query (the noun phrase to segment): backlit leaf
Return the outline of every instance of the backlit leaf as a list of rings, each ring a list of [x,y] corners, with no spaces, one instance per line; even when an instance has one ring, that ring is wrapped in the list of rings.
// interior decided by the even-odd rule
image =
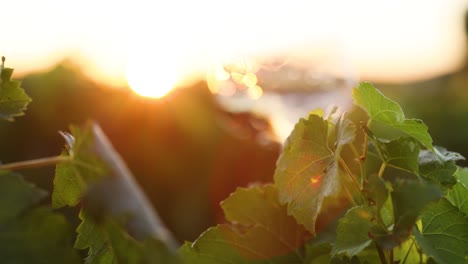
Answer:
[[[421,216],[422,226],[421,231],[414,229],[413,232],[419,245],[425,254],[433,258],[439,263],[461,264],[467,263],[468,259],[468,218],[455,207],[449,203],[446,199],[442,199],[435,204],[431,204],[427,209],[423,211]]]
[[[101,162],[93,151],[93,137],[90,124],[85,127],[86,128],[81,129],[77,127],[71,127],[71,132],[75,139],[72,155],[67,155],[63,152],[62,156],[70,157],[70,160],[59,163],[56,167],[56,171],[54,181],[54,189],[52,195],[52,203],[53,207],[58,208],[68,205],[69,206],[75,206],[80,200],[86,191],[87,186],[103,178],[106,174],[106,168],[103,162]]]
[[[447,199],[456,207],[463,213],[465,214],[465,217],[468,217],[468,168],[459,168],[455,174],[456,179],[457,177],[457,182],[449,192],[448,191]]]
[[[281,203],[288,205],[288,213],[293,215],[299,223],[304,225],[310,232],[315,233],[315,222],[320,211],[324,197],[331,194],[337,189],[337,179],[331,179],[326,176],[329,169],[327,167],[333,158],[333,151],[327,146],[328,128],[328,122],[315,115],[311,115],[308,119],[301,119],[296,125],[286,142],[285,147],[278,161],[274,177],[275,183],[279,190]],[[336,173],[337,167],[335,166],[331,169]]]
[[[361,83],[357,88],[353,89],[353,97],[355,101],[355,104],[363,108],[369,115],[372,120],[378,121],[403,132],[417,140],[428,149],[432,151],[434,150],[432,144],[432,139],[427,130],[428,130],[427,126],[420,120],[416,119],[407,119],[400,105],[386,97],[371,84],[369,83]]]
[[[297,251],[312,235],[301,226],[297,224],[293,216],[288,216],[286,205],[279,204],[277,189],[272,185],[267,185],[262,187],[240,188],[221,204],[227,219],[232,224],[224,224],[208,229],[196,240],[192,243],[186,243],[180,250],[183,257],[188,263],[280,263],[279,260],[287,261],[283,263],[302,263],[303,255]]]
[[[10,79],[14,69],[6,68],[1,70],[0,91],[0,118],[9,121],[13,121],[15,117],[24,115],[24,111],[26,110],[28,104],[32,101],[30,97],[25,93],[24,89],[20,87],[21,82],[17,81],[13,81]]]

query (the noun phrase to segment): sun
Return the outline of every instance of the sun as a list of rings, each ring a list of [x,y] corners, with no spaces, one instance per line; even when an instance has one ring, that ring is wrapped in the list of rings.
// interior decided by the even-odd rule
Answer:
[[[152,51],[148,51],[143,50],[139,50],[130,56],[126,66],[126,78],[129,85],[133,91],[142,96],[153,98],[161,98],[170,92],[177,83],[179,78],[177,65],[176,63],[175,56],[171,56],[171,53],[166,51],[160,51],[156,52]]]

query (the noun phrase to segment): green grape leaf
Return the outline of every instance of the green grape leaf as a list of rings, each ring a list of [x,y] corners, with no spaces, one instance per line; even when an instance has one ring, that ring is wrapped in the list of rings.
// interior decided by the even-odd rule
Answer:
[[[341,188],[339,181],[339,168],[338,163],[340,152],[343,146],[354,140],[356,130],[354,124],[348,120],[340,118],[337,122],[335,133],[336,135],[335,153],[328,146],[328,121],[316,115],[310,115],[308,119],[301,119],[297,124],[286,142],[285,147],[278,161],[274,177],[275,183],[279,190],[281,203],[288,204],[288,213],[294,216],[298,222],[306,227],[311,233],[315,233],[315,226],[318,215],[322,209],[323,203],[325,198],[330,196],[339,195]]]
[[[122,223],[111,217],[102,218],[100,223],[96,223],[89,214],[82,210],[80,214],[81,223],[77,229],[78,235],[74,246],[78,249],[88,249],[88,255],[85,260],[85,264],[102,264],[125,263],[134,264],[141,263],[180,263],[178,258],[172,253],[169,250],[162,242],[152,238],[148,238],[140,242],[131,237],[124,229]]]
[[[25,181],[22,176],[16,173],[4,171],[0,171],[0,225],[5,222],[13,219],[26,210],[40,202],[47,194],[45,191],[35,187],[31,184]]]
[[[186,243],[180,250],[183,258],[189,263],[218,263],[222,262],[233,263],[276,263],[280,260],[287,260],[287,263],[302,263],[303,256],[297,251],[312,235],[302,226],[297,224],[294,218],[288,215],[286,205],[281,205],[278,199],[278,190],[272,185],[266,185],[261,187],[239,188],[228,198],[222,202],[222,207],[225,213],[226,218],[232,224],[224,224],[208,229],[194,243]]]
[[[6,68],[0,70],[1,71],[0,92],[0,118],[9,121],[13,121],[15,117],[24,115],[24,111],[26,110],[28,104],[32,101],[30,97],[25,93],[24,89],[20,87],[21,82],[17,81],[13,81],[10,79],[14,69]]]
[[[418,244],[425,254],[433,258],[439,263],[443,263],[458,264],[467,263],[468,259],[468,218],[449,202],[445,199],[441,199],[436,203],[432,204],[422,212],[421,216],[422,228],[420,232],[417,228],[412,229]]]
[[[236,227],[228,225],[218,225],[218,226],[210,228],[201,234],[193,243],[187,242],[179,249],[179,254],[184,262],[184,263],[197,264],[216,264],[221,263],[244,264],[280,264],[284,263],[299,264],[303,264],[303,259],[298,257],[297,253],[293,253],[283,256],[272,257],[267,259],[262,259],[264,256],[254,251],[235,241],[229,238],[237,237],[241,231],[236,229]],[[257,258],[251,258],[243,255],[248,251],[250,256],[254,256]],[[242,248],[242,253],[237,249]]]
[[[420,120],[416,119],[407,119],[400,105],[386,97],[370,83],[361,83],[358,87],[353,89],[353,97],[356,105],[357,105],[364,109],[369,115],[372,120],[379,121],[404,133],[416,139],[429,150],[434,151],[432,144],[432,139],[427,130],[428,130],[427,126]]]
[[[437,152],[437,155],[431,152],[427,151],[421,151],[419,158],[419,164],[420,176],[429,181],[430,182],[435,183],[441,186],[446,188],[450,188],[457,183],[457,179],[454,176],[455,171],[456,173],[457,167],[455,161],[463,159],[459,153],[449,152],[444,149],[440,148],[436,148]]]
[[[468,217],[468,168],[458,168],[457,173],[456,171],[455,176],[458,181],[448,193],[446,198],[456,207],[463,213],[465,214],[465,217]]]
[[[406,138],[399,138],[395,140],[387,141],[389,142],[376,139],[374,141],[376,145],[382,160],[388,165],[398,169],[404,170],[417,175],[419,174],[418,158],[419,152],[419,147],[416,140],[407,136]]]
[[[2,257],[2,263],[80,263],[77,252],[73,249],[72,244],[73,232],[71,227],[64,216],[53,212],[48,208],[40,207],[25,212],[17,218],[4,224],[0,224],[0,245],[0,254]]]
[[[88,249],[88,255],[85,260],[85,264],[110,264],[114,263],[114,255],[106,240],[104,232],[92,221],[85,214],[83,210],[81,210],[79,216],[82,221],[76,230],[78,234],[75,243],[74,247],[81,250]]]
[[[368,234],[370,231],[373,224],[372,221],[373,215],[372,208],[367,206],[357,206],[350,209],[343,218],[340,219],[337,229],[337,237],[332,249],[332,254],[335,255],[344,253],[349,256],[354,256],[358,254],[371,244],[372,240]]]
[[[65,206],[75,206],[80,200],[85,193],[88,185],[95,183],[106,175],[107,169],[105,165],[97,156],[93,151],[94,141],[90,123],[82,129],[72,126],[71,131],[75,141],[69,155],[62,153],[62,157],[69,157],[69,159],[59,163],[56,167],[54,182],[54,189],[52,195],[52,204],[54,208],[59,208]]]
[[[411,233],[411,230],[419,216],[420,212],[430,203],[442,197],[440,189],[432,185],[418,181],[402,180],[396,182],[393,187],[394,189],[391,194],[394,216],[394,227],[391,235],[378,240],[384,248],[391,249],[407,239]]]
[[[77,253],[72,247],[70,242],[72,238],[72,231],[71,227],[63,216],[53,212],[49,209],[44,207],[36,207],[39,202],[47,195],[47,192],[38,188],[24,180],[21,175],[12,172],[0,171],[0,246],[0,254],[4,263],[36,263],[40,260],[46,263],[78,263],[79,259]]]

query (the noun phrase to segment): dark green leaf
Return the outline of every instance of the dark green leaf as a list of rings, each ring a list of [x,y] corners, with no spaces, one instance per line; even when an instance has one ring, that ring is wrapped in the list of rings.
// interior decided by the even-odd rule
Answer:
[[[24,89],[20,87],[20,81],[11,81],[10,79],[13,69],[6,68],[1,71],[2,80],[0,83],[0,117],[8,121],[13,121],[15,117],[24,115],[24,111],[26,110],[27,106],[31,101],[31,98],[25,93]]]
[[[0,253],[3,263],[80,263],[78,255],[72,246],[72,228],[63,216],[53,212],[47,208],[38,208],[23,213],[22,215],[3,224],[0,224]]]
[[[394,190],[391,194],[394,214],[394,224],[392,238],[384,242],[380,241],[384,248],[392,248],[398,245],[409,237],[411,230],[415,223],[421,211],[430,203],[442,197],[442,194],[438,188],[432,185],[417,181],[397,181],[394,186]]]
[[[388,165],[398,169],[404,170],[412,173],[418,175],[419,171],[418,163],[419,147],[416,140],[408,137],[409,138],[400,138],[386,142],[387,141],[374,140],[375,144],[376,144],[382,159]]]
[[[17,216],[24,211],[36,204],[47,195],[47,192],[37,188],[23,179],[21,175],[12,172],[0,171],[0,225],[5,222]]]
[[[432,204],[421,214],[422,228],[421,232],[414,228],[413,232],[419,245],[425,254],[433,258],[439,263],[461,264],[467,263],[468,259],[468,218],[455,207],[449,203],[446,199],[442,199],[434,204]]]
[[[3,263],[78,263],[78,256],[72,247],[71,242],[72,231],[70,226],[62,215],[54,213],[49,208],[34,208],[47,193],[27,182],[18,174],[4,171],[0,171],[0,253]]]
[[[372,221],[373,215],[372,208],[365,206],[358,206],[350,209],[344,217],[339,220],[337,231],[337,238],[332,250],[332,254],[335,255],[344,253],[349,256],[353,256],[358,254],[372,243],[372,239],[368,235],[373,224]]]
[[[75,127],[71,127],[72,134],[75,138],[75,142],[71,151],[70,160],[62,162],[57,165],[54,181],[54,189],[52,195],[52,203],[53,207],[58,208],[68,205],[69,206],[75,206],[81,199],[90,184],[95,183],[106,175],[106,168],[104,163],[99,159],[93,151],[93,137],[90,124],[82,129]],[[66,156],[64,152],[61,156]]]
[[[378,121],[403,132],[417,140],[428,149],[432,151],[434,150],[432,144],[432,139],[427,130],[428,130],[427,126],[420,120],[414,119],[407,119],[400,105],[386,97],[371,84],[369,83],[361,83],[358,87],[353,90],[353,97],[355,101],[355,104],[363,108],[369,115],[372,120]]]
[[[455,161],[458,157],[452,152],[448,152],[443,149],[436,149],[442,155],[435,155],[434,153],[427,151],[421,151],[419,158],[419,164],[420,176],[431,182],[438,184],[444,187],[450,188],[457,182],[456,178],[453,176],[457,168]]]

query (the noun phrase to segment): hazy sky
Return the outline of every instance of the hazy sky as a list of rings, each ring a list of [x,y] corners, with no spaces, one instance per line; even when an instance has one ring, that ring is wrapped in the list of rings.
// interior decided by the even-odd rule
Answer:
[[[2,2],[1,11],[2,25],[0,43],[0,54],[7,56],[7,65],[23,72],[51,66],[65,56],[76,59],[95,79],[124,83],[126,66],[163,74],[164,68],[185,72],[203,68],[223,58],[281,51],[299,57],[322,50],[335,61],[339,61],[356,76],[368,80],[382,79],[393,80],[421,78],[449,71],[459,67],[464,58],[465,41],[463,27],[463,16],[468,4],[467,0],[405,0],[381,1],[377,0],[331,1],[254,1],[250,0],[224,1],[206,0],[184,1],[117,1],[83,0],[79,1],[51,0],[34,1],[16,0]]]

